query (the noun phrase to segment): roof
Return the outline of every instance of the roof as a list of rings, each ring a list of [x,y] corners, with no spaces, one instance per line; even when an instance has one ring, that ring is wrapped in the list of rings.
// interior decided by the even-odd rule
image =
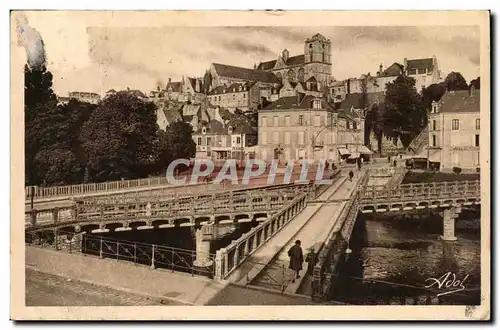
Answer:
[[[212,120],[205,126],[206,128],[207,135],[208,134],[227,134],[227,127],[224,126],[224,124],[216,120]],[[197,131],[197,133],[201,133],[202,131],[202,127],[200,127]]]
[[[144,93],[139,90],[128,90],[127,92],[131,94],[136,97],[141,98],[147,98],[147,97]]]
[[[187,79],[191,85],[194,90],[196,91],[196,85],[197,79],[199,82],[200,90],[196,92],[201,93],[203,92],[203,80],[199,78],[195,78],[189,77]]]
[[[449,113],[472,112],[480,112],[480,94],[479,90],[474,90],[471,97],[468,90],[462,90],[460,91],[449,92],[444,94],[439,102],[441,106],[438,111],[441,113]]]
[[[189,115],[193,116],[198,114],[201,107],[201,104],[184,104],[183,108],[182,106],[182,111],[183,117],[185,117]]]
[[[179,103],[174,101],[170,101],[168,102],[164,102],[160,105],[161,109],[165,116],[168,122],[173,122],[178,120],[182,120],[181,111],[182,107],[182,103]]]
[[[401,75],[402,71],[404,70],[404,66],[396,62],[394,62],[394,63],[383,71],[379,76],[382,77],[386,77],[397,76]]]
[[[340,109],[348,110],[352,108],[350,107],[358,108],[364,94],[360,93],[353,93],[346,95],[346,99],[341,102]],[[378,100],[380,103],[384,103],[385,97],[383,92],[377,92],[375,93],[367,93],[367,100],[368,104],[367,107],[368,109],[369,105],[374,103]]]
[[[99,98],[100,96],[99,94],[91,92],[84,92],[72,91],[74,92],[70,92],[69,95],[70,97],[74,95],[76,95],[82,97],[92,97]]]
[[[111,89],[106,92],[107,94],[110,93],[116,93],[116,90],[112,89]]]
[[[267,71],[257,70],[233,66],[216,63],[213,63],[214,68],[218,75],[224,77],[234,78],[249,81],[257,81],[267,83],[274,83],[279,84],[280,80],[272,73]]]
[[[179,94],[182,90],[182,83],[180,82],[168,82],[166,86],[166,90],[168,91],[171,86],[172,92],[179,92]]]
[[[230,125],[233,126],[233,133],[236,134],[256,134],[257,132],[256,128],[252,127],[245,118],[242,120],[237,122],[237,123],[233,121],[230,122]]]
[[[305,63],[305,56],[303,55],[296,55],[298,56],[289,57],[285,63],[286,66],[300,65]],[[270,70],[274,68],[276,64],[277,60],[270,60],[272,61],[261,62],[257,68],[257,70]]]
[[[312,101],[316,98],[312,95],[307,95],[302,97],[301,97],[299,103],[299,96],[295,96],[285,97],[280,98],[263,109],[264,110],[288,109],[312,109]],[[322,109],[333,109],[323,97],[322,100]]]
[[[433,59],[431,58],[424,58],[426,59],[421,59],[407,60],[407,70],[412,69],[419,69],[423,68],[432,69],[433,67]]]
[[[330,87],[341,87],[345,86],[345,81],[335,81],[331,83]]]
[[[248,82],[244,83],[234,83],[229,86],[219,86],[210,91],[208,95],[215,95],[219,94],[232,93],[248,91],[250,87],[251,87],[256,83],[254,82]],[[241,91],[240,89],[241,86]]]

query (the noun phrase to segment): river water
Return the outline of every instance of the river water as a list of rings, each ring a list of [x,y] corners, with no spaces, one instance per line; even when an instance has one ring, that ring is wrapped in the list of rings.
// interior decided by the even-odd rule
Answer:
[[[478,210],[464,210],[456,221],[455,235],[458,239],[451,243],[439,239],[443,229],[441,216],[436,212],[428,210],[420,210],[410,214],[387,213],[383,214],[359,214],[350,243],[352,253],[336,277],[336,284],[330,296],[331,300],[341,301],[352,304],[480,304],[480,238],[479,221],[480,215]],[[460,287],[452,288],[438,287],[437,283],[431,288],[435,291],[425,290],[425,286],[436,282],[428,278],[444,279],[443,275],[450,272],[448,280],[454,278],[463,282],[464,291],[436,296],[440,293],[449,292]]]

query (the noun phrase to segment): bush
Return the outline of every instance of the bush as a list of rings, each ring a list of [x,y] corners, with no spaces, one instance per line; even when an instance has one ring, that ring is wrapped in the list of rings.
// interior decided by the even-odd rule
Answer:
[[[461,172],[461,168],[459,167],[453,167],[453,172],[456,174],[460,174]]]

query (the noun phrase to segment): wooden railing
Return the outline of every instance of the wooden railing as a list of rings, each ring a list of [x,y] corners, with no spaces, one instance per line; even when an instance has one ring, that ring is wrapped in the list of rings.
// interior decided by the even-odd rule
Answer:
[[[224,279],[230,274],[250,256],[261,247],[307,206],[307,194],[303,193],[293,199],[293,201],[259,225],[243,235],[238,239],[230,244],[225,248],[220,249],[216,251],[215,264],[215,278],[219,280]]]
[[[466,197],[471,196],[480,196],[480,180],[475,181],[436,182],[429,183],[405,184],[394,187],[385,187],[385,189],[378,189],[381,187],[373,186],[368,186],[360,193],[360,203],[363,204],[367,202],[382,201],[404,200],[409,199],[422,199],[443,198],[455,196],[462,196]]]

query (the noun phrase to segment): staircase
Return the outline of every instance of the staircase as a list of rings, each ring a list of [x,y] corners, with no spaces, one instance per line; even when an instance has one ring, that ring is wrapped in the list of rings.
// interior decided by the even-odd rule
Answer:
[[[406,151],[407,154],[414,155],[421,153],[428,144],[429,143],[428,126],[426,126],[412,142],[411,142]]]

